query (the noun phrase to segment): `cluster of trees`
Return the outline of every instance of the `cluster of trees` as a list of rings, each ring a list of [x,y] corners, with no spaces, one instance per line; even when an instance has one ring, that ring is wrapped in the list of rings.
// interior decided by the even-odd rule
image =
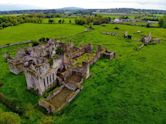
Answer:
[[[5,27],[13,26],[24,23],[42,23],[42,18],[35,15],[22,15],[20,16],[8,16],[0,17],[0,29],[7,28]]]
[[[159,21],[158,17],[153,17],[149,18],[148,17],[144,18],[141,20],[146,21]]]
[[[91,24],[95,25],[106,24],[111,22],[111,18],[109,17],[104,17],[100,15],[97,15],[93,16],[86,16],[75,19],[75,24],[82,25],[88,24],[87,25]]]
[[[159,22],[159,26],[163,28],[166,28],[166,16],[162,16],[164,17],[160,18]]]
[[[129,19],[129,17],[127,16],[120,16],[120,19]]]
[[[30,14],[28,15],[11,16],[6,16],[0,17],[0,29],[2,29],[10,26],[14,26],[24,23],[42,23],[43,18],[48,18],[48,23],[51,24],[56,23],[54,19],[52,19],[56,17],[60,17],[63,15],[57,14]],[[63,19],[59,19],[57,23],[62,24],[66,23],[65,22],[65,20]],[[70,19],[68,23],[71,23],[71,21]]]
[[[84,18],[79,18],[75,19],[75,24],[79,25],[83,25],[87,24],[87,20]]]
[[[139,19],[145,21],[159,21],[159,17],[155,15],[147,14],[140,15],[142,14],[135,16],[135,19]]]
[[[55,20],[50,18],[48,21],[49,24],[54,24],[55,22]],[[58,22],[60,24],[64,24],[65,22],[65,20],[63,19],[59,19]],[[71,23],[71,20],[68,22]]]

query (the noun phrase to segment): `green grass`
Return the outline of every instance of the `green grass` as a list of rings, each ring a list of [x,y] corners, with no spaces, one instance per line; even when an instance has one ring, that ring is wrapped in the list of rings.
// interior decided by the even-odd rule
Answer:
[[[7,96],[11,98],[17,98],[22,103],[26,110],[26,115],[21,117],[23,123],[28,124],[42,124],[46,121],[54,122],[54,124],[64,124],[68,123],[75,124],[88,124],[86,123],[95,124],[148,124],[165,124],[166,120],[165,116],[166,112],[166,49],[166,30],[158,28],[147,28],[135,26],[119,25],[110,24],[105,26],[94,26],[95,29],[89,32],[79,33],[84,30],[84,27],[73,25],[61,25],[57,24],[53,25],[41,24],[24,24],[15,27],[11,27],[0,31],[0,38],[1,44],[9,43],[23,40],[36,39],[45,36],[56,37],[67,36],[62,38],[64,40],[73,42],[78,45],[89,43],[96,45],[100,44],[117,53],[117,57],[112,61],[106,60],[104,59],[97,62],[91,69],[91,77],[83,83],[84,88],[73,102],[60,113],[56,115],[50,116],[46,115],[40,111],[38,107],[36,107],[39,97],[34,95],[27,90],[26,89],[26,85],[25,78],[23,74],[16,76],[10,73],[6,64],[2,57],[3,54],[8,51],[14,54],[19,48],[25,47],[24,45],[6,48],[0,50],[0,69],[3,70],[0,74],[0,81],[4,83],[4,86],[0,88],[0,92],[2,92]],[[153,36],[161,38],[161,43],[156,45],[150,45],[143,48],[139,51],[135,51],[135,49],[140,43],[139,41],[143,34],[148,34],[151,31]],[[126,31],[133,36],[133,40],[127,40],[123,39],[123,33]],[[119,36],[102,35],[102,31],[117,32]],[[0,105],[0,113],[4,111],[10,111],[1,104]],[[114,29],[115,26],[119,27],[119,31]],[[141,31],[142,34],[137,34],[136,31]],[[25,39],[20,38],[21,36]]]
[[[0,14],[0,17],[9,16],[18,16],[23,14]]]
[[[81,26],[74,25],[68,24],[58,25],[60,24],[23,24],[21,25],[16,26],[12,27],[9,27],[2,30],[0,30],[0,45],[3,45],[9,43],[18,42],[27,40],[32,39],[32,40],[36,40],[42,37],[46,37],[57,38],[55,37],[59,38],[68,36],[73,35],[77,33],[83,32],[85,28]]]
[[[134,19],[136,15],[137,16],[139,15],[137,14],[129,14],[115,13],[110,13],[112,14],[108,13],[104,13],[106,14],[102,13],[103,16],[108,17],[115,18],[119,18],[123,16],[127,16],[131,19]]]

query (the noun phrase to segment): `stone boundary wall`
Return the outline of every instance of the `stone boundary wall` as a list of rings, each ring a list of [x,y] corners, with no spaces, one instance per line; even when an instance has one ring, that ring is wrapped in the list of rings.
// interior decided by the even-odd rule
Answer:
[[[55,107],[44,99],[39,100],[39,104],[38,102],[39,106],[40,106],[46,109],[48,113],[51,113],[55,111]]]
[[[67,102],[70,103],[77,95],[80,91],[80,89],[77,89],[73,94],[68,97]]]
[[[30,40],[27,41],[25,41],[13,43],[0,46],[0,49],[12,46],[24,44],[31,43],[33,42]]]

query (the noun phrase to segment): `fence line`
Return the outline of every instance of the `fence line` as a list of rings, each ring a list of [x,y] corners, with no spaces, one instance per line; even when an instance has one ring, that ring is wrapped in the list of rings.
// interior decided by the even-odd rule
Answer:
[[[26,41],[25,41],[13,43],[0,46],[0,49],[12,46],[23,44],[32,43],[32,41],[30,40]]]

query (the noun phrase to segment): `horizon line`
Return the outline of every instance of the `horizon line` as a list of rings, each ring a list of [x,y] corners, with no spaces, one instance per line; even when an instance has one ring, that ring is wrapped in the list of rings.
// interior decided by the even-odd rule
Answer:
[[[32,8],[28,9],[20,9],[6,10],[0,10],[0,12],[4,12],[19,11],[25,11],[36,10],[40,10],[38,11],[43,10],[57,10],[64,9],[67,8],[65,9],[70,8],[76,8],[84,10],[89,10],[98,9],[102,10],[107,9],[129,9],[144,10],[155,10],[162,11],[166,11],[166,9],[157,9],[143,8],[132,8],[124,7],[110,8],[90,8],[76,7],[68,6],[68,7],[54,8],[34,8],[30,9]]]

